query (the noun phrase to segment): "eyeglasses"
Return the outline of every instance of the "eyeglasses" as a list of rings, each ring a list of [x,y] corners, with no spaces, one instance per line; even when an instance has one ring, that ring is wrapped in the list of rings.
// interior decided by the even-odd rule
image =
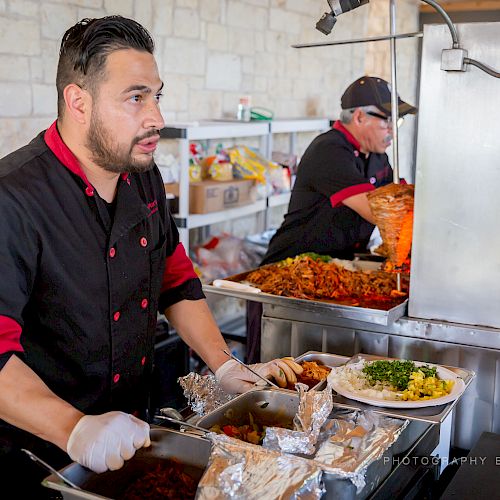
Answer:
[[[392,127],[392,117],[381,114],[371,111],[367,111],[364,113],[371,116],[376,117],[382,120],[384,128],[387,128]],[[404,121],[404,117],[399,117],[397,124],[398,128],[402,125]]]

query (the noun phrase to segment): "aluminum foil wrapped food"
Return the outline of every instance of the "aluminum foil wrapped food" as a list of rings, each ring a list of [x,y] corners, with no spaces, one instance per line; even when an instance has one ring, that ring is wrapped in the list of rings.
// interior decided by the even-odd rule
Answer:
[[[187,375],[178,379],[178,381],[182,388],[185,396],[191,409],[200,416],[204,415],[216,409],[236,397],[236,395],[227,394],[220,386],[213,375],[202,376],[196,373],[192,372]]]
[[[321,483],[321,469],[312,461],[261,448],[262,447],[235,440],[223,435],[211,433],[209,436],[213,443],[212,451],[208,466],[198,486],[197,499],[203,500],[244,498],[248,500],[277,499],[315,500],[321,498],[324,492]]]
[[[268,449],[289,453],[299,453],[307,455],[312,455],[315,451],[315,445],[321,429],[331,412],[333,407],[333,400],[332,391],[329,385],[324,391],[308,390],[308,386],[298,383],[296,387],[299,393],[299,407],[296,415],[294,419],[294,430],[290,430],[282,428],[270,427],[266,429],[266,434],[263,442],[263,446]]]
[[[318,441],[317,452],[312,459],[326,471],[339,477],[350,479],[357,488],[359,493],[365,485],[365,475],[367,467],[373,462],[381,458],[384,454],[398,438],[410,421],[387,417],[371,411],[349,410],[337,410],[333,414],[334,418],[329,419],[322,428]]]
[[[383,247],[391,263],[396,267],[401,267],[407,258],[410,252],[412,240],[414,195],[414,186],[406,184],[395,184],[391,183],[376,190],[368,194],[368,201],[383,241]]]

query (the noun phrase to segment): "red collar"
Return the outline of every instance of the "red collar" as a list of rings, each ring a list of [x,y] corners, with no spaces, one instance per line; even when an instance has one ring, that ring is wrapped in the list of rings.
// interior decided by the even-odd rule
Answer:
[[[83,180],[86,186],[85,192],[89,196],[94,196],[94,189],[88,180],[80,165],[79,161],[63,141],[57,129],[57,119],[46,131],[44,135],[44,140],[49,148],[63,165]],[[129,173],[121,174],[122,180],[128,180]]]
[[[339,120],[338,120],[334,122],[333,128],[344,134],[349,143],[353,145],[356,150],[360,151],[360,144],[357,140],[344,126]]]

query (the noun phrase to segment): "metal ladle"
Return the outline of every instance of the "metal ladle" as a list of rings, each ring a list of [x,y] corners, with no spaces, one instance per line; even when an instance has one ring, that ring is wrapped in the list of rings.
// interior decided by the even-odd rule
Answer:
[[[47,463],[43,460],[30,451],[26,449],[20,449],[24,452],[30,457],[30,459],[46,468],[49,471],[60,479],[69,486],[74,489],[81,490],[81,488],[76,485]]]

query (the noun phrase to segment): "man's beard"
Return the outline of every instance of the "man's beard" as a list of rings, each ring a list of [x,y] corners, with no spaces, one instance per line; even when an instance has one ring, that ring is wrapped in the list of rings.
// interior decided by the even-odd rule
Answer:
[[[91,155],[91,159],[94,163],[108,172],[119,173],[142,173],[151,170],[154,166],[154,162],[153,158],[146,158],[142,161],[135,160],[132,154],[133,147],[139,142],[149,137],[154,137],[159,135],[159,130],[153,129],[142,136],[134,138],[127,152],[126,147],[115,144],[106,128],[95,111],[92,111],[90,126],[85,145]]]

